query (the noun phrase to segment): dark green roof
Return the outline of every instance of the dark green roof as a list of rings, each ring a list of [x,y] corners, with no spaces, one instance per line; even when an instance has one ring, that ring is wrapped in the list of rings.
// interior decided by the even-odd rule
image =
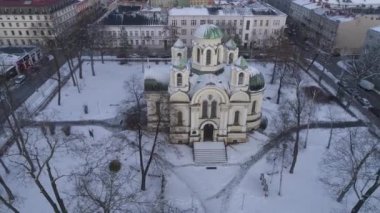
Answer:
[[[255,91],[263,89],[265,86],[265,80],[263,75],[261,74],[263,73],[260,73],[250,77],[249,85],[249,89],[253,91]]]
[[[145,79],[144,84],[144,90],[147,91],[167,91],[168,89],[168,84],[164,84],[159,82],[154,79]]]

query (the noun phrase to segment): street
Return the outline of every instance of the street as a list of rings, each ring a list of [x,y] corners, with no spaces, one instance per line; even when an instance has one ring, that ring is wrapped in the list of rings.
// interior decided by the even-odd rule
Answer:
[[[52,60],[43,65],[41,65],[40,70],[32,74],[28,73],[26,79],[24,83],[15,87],[12,86],[10,93],[12,104],[15,109],[22,105],[29,96],[34,92],[48,79],[54,74],[56,70],[55,68],[54,61]],[[0,123],[4,123],[6,119],[6,116],[9,116],[9,107],[3,100],[0,104],[1,108],[0,109]],[[58,59],[60,67],[64,64],[64,60],[61,55]]]

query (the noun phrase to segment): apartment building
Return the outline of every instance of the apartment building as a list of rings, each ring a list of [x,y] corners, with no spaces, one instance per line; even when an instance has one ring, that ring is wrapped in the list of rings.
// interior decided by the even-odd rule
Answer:
[[[364,44],[363,50],[367,49],[371,47],[380,47],[380,25],[375,27],[374,27],[368,30],[365,41],[365,46]]]
[[[224,32],[226,36],[230,36],[238,43],[246,48],[251,47],[271,46],[271,38],[278,36],[285,26],[287,15],[267,4],[257,2],[243,7],[215,7],[201,8],[197,7],[177,8],[173,8],[169,10],[168,25],[175,28],[177,36],[182,39],[185,44],[190,47],[192,43],[193,34],[198,26],[205,24],[214,24],[220,27]]]
[[[41,44],[45,39],[55,35],[59,35],[67,31],[75,22],[77,17],[87,8],[95,6],[100,6],[99,0],[84,0],[80,1],[74,0],[42,0],[38,1],[26,0],[16,0],[12,1],[4,0],[0,0],[0,46],[20,46]]]
[[[289,13],[289,11],[291,3],[294,0],[263,0],[274,7],[287,14]]]
[[[340,5],[334,1],[296,0],[291,3],[289,15],[297,24],[301,34],[303,35],[306,40],[319,47],[323,50],[330,53],[339,53],[343,55],[352,54],[359,54],[364,44],[367,31],[371,28],[380,24],[380,2],[371,0],[365,1],[355,0],[351,0],[351,2],[341,1]],[[359,7],[356,5],[360,2],[364,3]],[[374,3],[371,7],[370,3]]]
[[[103,37],[107,38],[111,48],[125,47],[126,46],[134,48],[167,48],[174,42],[175,37],[171,38],[171,32],[167,25],[167,13],[163,12],[160,8],[143,9],[139,6],[133,6],[119,5],[117,9],[116,9],[106,16],[97,21],[100,30],[105,36]]]

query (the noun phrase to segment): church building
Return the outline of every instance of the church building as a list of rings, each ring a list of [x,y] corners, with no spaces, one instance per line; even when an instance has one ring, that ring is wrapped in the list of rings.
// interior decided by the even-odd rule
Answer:
[[[171,48],[172,60],[171,70],[165,73],[145,74],[144,85],[144,93],[147,104],[147,111],[148,127],[154,128],[158,120],[158,116],[162,116],[160,122],[169,126],[171,143],[190,144],[197,142],[224,142],[224,144],[247,142],[247,132],[259,128],[262,116],[261,108],[265,83],[263,75],[256,69],[248,64],[244,57],[238,57],[239,49],[232,39],[222,44],[223,33],[217,25],[205,24],[197,28],[193,35],[194,36],[191,53],[191,58],[187,57],[188,51],[186,46],[179,38]]]

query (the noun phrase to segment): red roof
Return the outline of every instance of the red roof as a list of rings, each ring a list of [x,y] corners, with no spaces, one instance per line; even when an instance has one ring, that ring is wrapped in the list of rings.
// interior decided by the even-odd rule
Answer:
[[[59,2],[61,0],[0,0],[0,7],[30,7],[30,6],[34,7],[47,6],[52,5]]]

